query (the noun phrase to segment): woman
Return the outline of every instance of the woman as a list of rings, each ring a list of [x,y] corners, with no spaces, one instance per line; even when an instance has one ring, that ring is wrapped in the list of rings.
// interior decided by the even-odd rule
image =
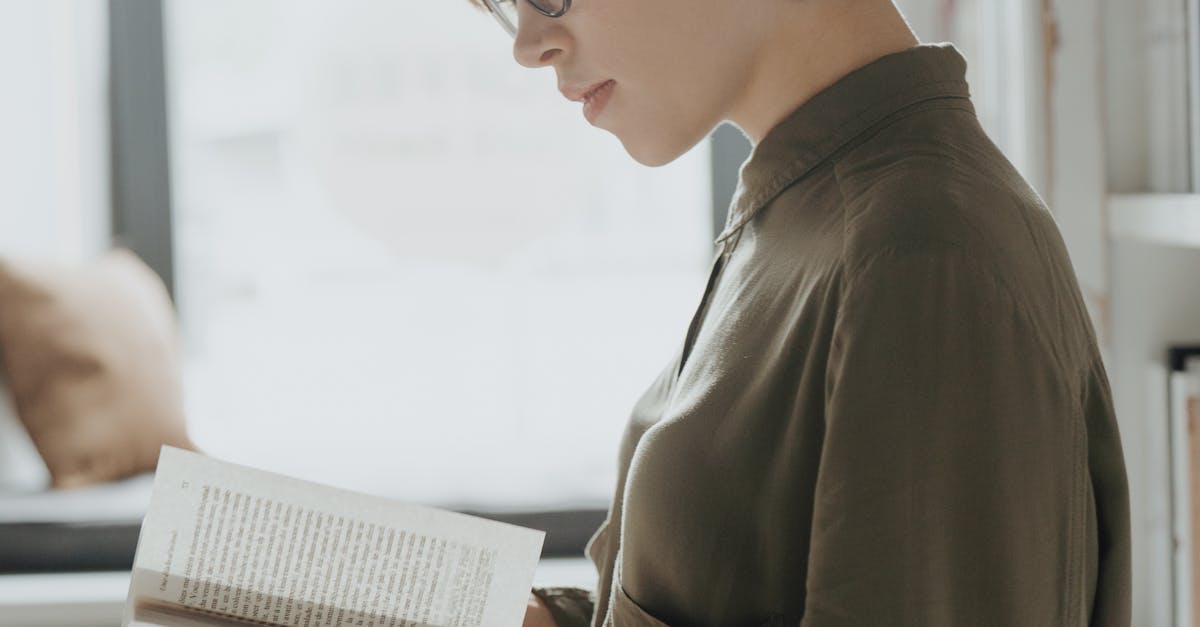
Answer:
[[[581,625],[1036,626],[1129,626],[1131,549],[1127,479],[1107,378],[1067,251],[1045,204],[980,128],[969,96],[964,59],[951,44],[920,44],[890,0],[519,0],[482,0],[515,36],[513,55],[525,67],[553,67],[568,98],[586,93],[587,121],[616,135],[633,158],[647,166],[668,163],[701,141],[721,120],[734,122],[755,145],[741,172],[706,290],[678,353],[634,406],[619,453],[619,479],[607,519],[585,547],[599,574],[599,588],[535,587],[526,625]]]

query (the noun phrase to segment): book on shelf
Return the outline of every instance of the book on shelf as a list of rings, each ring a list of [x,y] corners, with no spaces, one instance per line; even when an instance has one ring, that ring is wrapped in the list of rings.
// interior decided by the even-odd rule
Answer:
[[[1172,518],[1175,627],[1194,627],[1200,624],[1195,601],[1200,598],[1200,501],[1200,344],[1172,346],[1168,352],[1169,376],[1168,380],[1172,502]]]
[[[420,627],[447,626],[520,627],[546,532],[432,507],[405,503],[330,487],[218,460],[199,454],[164,446],[159,459],[149,506],[138,539],[123,625],[389,626]]]
[[[1186,0],[1187,75],[1188,86],[1189,112],[1188,118],[1190,129],[1189,133],[1191,189],[1192,193],[1200,193],[1200,0]]]

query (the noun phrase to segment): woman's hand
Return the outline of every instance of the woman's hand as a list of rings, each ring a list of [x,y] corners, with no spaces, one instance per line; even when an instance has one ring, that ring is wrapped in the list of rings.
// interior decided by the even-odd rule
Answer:
[[[527,605],[527,609],[522,627],[558,627],[553,617],[549,610],[536,595],[531,592]]]

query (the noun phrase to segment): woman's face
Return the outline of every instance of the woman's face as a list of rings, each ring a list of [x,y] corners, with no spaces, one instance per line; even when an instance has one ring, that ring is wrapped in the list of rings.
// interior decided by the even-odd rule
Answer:
[[[518,0],[519,27],[513,50],[516,61],[530,68],[552,66],[561,90],[613,80],[604,105],[592,123],[613,133],[637,162],[656,167],[671,162],[701,141],[739,105],[739,100],[745,93],[757,48],[765,27],[765,4],[723,0],[573,0],[569,11],[560,18],[547,18],[524,0]]]

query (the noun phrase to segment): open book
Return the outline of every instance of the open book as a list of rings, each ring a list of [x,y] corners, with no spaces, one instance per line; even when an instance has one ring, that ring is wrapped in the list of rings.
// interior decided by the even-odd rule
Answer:
[[[432,627],[443,626],[519,627],[522,623],[545,532],[439,509],[403,503],[324,486],[220,461],[171,447],[162,447],[150,505],[141,529],[124,617],[124,625],[200,625]]]

